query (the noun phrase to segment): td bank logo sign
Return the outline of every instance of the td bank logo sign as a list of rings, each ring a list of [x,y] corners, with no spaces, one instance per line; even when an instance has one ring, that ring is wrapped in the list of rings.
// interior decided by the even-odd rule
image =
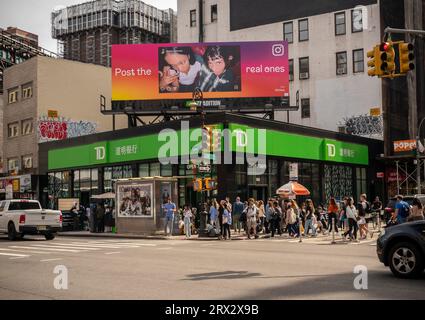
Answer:
[[[102,143],[98,143],[94,144],[91,145],[90,159],[90,162],[95,164],[102,163],[106,163],[108,160],[108,147],[106,142]]]
[[[327,143],[326,145],[327,155],[328,158],[334,158],[336,155],[336,148],[334,144]]]
[[[356,157],[356,153],[354,149],[338,142],[332,143],[334,142],[325,142],[325,158],[326,160],[341,161],[350,159],[354,159]]]

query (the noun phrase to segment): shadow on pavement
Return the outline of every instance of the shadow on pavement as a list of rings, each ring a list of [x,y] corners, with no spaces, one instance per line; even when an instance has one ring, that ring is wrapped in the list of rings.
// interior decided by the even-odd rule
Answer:
[[[213,280],[221,279],[224,280],[228,280],[246,278],[258,277],[262,275],[259,273],[250,273],[247,271],[224,271],[222,272],[215,272],[207,273],[195,274],[187,275],[188,278],[183,280],[188,281],[192,281]]]

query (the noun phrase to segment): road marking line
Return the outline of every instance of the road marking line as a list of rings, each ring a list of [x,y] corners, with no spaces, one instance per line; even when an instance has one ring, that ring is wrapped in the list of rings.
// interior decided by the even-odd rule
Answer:
[[[20,254],[12,253],[0,253],[0,255],[6,256],[19,257],[29,257],[29,255]]]
[[[116,254],[120,254],[120,252],[108,252],[110,253],[105,253],[105,255],[111,255]]]
[[[171,247],[166,247],[162,248],[157,248],[157,250],[169,250],[174,248]]]
[[[21,250],[12,249],[0,248],[0,251],[5,251],[22,252],[28,253],[41,254],[50,254],[50,252],[33,251],[29,251]]]
[[[114,244],[110,245],[104,244],[86,244],[76,243],[72,243],[70,244],[66,244],[69,246],[83,246],[97,248],[115,249],[124,248],[138,248],[138,245],[122,245]]]
[[[9,260],[13,260],[24,259],[28,257],[12,257],[14,258],[9,258]]]
[[[56,258],[52,259],[48,259],[40,260],[40,262],[48,262],[53,261],[64,260],[61,258]]]
[[[32,247],[14,246],[11,246],[11,248],[23,249],[28,250],[28,249],[31,250],[36,249],[50,251],[68,252],[77,253],[83,252],[85,250],[78,250],[64,249],[45,247],[38,247],[40,246],[34,247],[36,246]]]
[[[70,245],[58,243],[54,243],[56,244],[44,245],[42,245],[46,247],[59,248],[78,249],[93,250],[91,251],[99,250],[99,248],[95,248],[88,246],[83,246],[85,247],[78,245]],[[37,244],[36,246],[38,246]]]

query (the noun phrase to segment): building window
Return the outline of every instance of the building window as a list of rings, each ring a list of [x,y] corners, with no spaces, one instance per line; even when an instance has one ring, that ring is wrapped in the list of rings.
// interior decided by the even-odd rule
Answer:
[[[159,162],[157,163],[151,163],[150,166],[150,176],[153,177],[157,176],[161,176],[160,164]]]
[[[352,26],[352,33],[360,32],[363,30],[362,11],[361,9],[351,10]]]
[[[190,13],[190,27],[196,27],[196,10],[191,10]]]
[[[216,22],[217,22],[218,18],[217,4],[216,6],[216,4],[211,6],[211,23]]]
[[[299,41],[307,41],[309,38],[308,21],[308,19],[302,19],[304,20],[299,20]]]
[[[139,177],[149,177],[149,163],[143,163],[145,164],[140,164],[139,167]]]
[[[19,133],[19,122],[16,122],[8,124],[8,137],[10,138],[17,137]]]
[[[22,157],[22,165],[23,169],[29,169],[33,168],[33,159],[32,155],[26,155]]]
[[[347,74],[347,52],[339,52],[337,53],[336,54],[336,74],[339,75],[343,75]]]
[[[304,118],[310,118],[310,99],[301,99],[301,117]]]
[[[309,58],[307,57],[302,57],[304,58],[299,58],[299,79],[301,80],[305,79],[309,79]]]
[[[289,43],[293,43],[293,22],[287,22],[289,23],[284,23],[283,27],[284,35],[284,40],[288,42]]]
[[[23,120],[21,124],[22,131],[22,135],[28,135],[33,133],[34,131],[33,123],[33,119],[25,119],[27,120]]]
[[[16,89],[12,89],[8,91],[8,103],[10,104],[14,103],[18,101],[18,88],[14,88]]]
[[[22,99],[28,99],[32,97],[33,93],[32,88],[32,84],[27,84],[22,86]]]
[[[8,171],[10,172],[14,171],[18,171],[19,169],[19,159],[17,158],[11,158],[9,159],[8,160]]]
[[[357,73],[364,72],[364,54],[363,49],[356,49],[358,50],[353,50],[353,73]]]
[[[292,81],[294,80],[294,63],[293,65],[294,60],[292,59],[290,59],[289,62],[289,80]]]
[[[335,13],[335,35],[342,35],[346,34],[346,25],[345,12]]]
[[[164,177],[171,177],[173,175],[172,172],[172,164],[162,165],[161,163],[161,176]]]
[[[358,201],[360,199],[360,195],[364,193],[367,194],[367,175],[366,168],[356,168],[356,185],[357,197]]]

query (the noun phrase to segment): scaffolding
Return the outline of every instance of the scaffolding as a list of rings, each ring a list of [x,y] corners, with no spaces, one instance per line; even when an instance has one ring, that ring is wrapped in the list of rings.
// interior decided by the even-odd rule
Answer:
[[[61,48],[61,53],[65,59],[68,59],[107,66],[111,66],[111,44],[132,44],[166,42],[175,42],[176,35],[175,30],[176,18],[172,9],[166,10],[160,10],[139,0],[97,0],[57,10],[52,13],[52,37],[58,40],[58,44]]]

